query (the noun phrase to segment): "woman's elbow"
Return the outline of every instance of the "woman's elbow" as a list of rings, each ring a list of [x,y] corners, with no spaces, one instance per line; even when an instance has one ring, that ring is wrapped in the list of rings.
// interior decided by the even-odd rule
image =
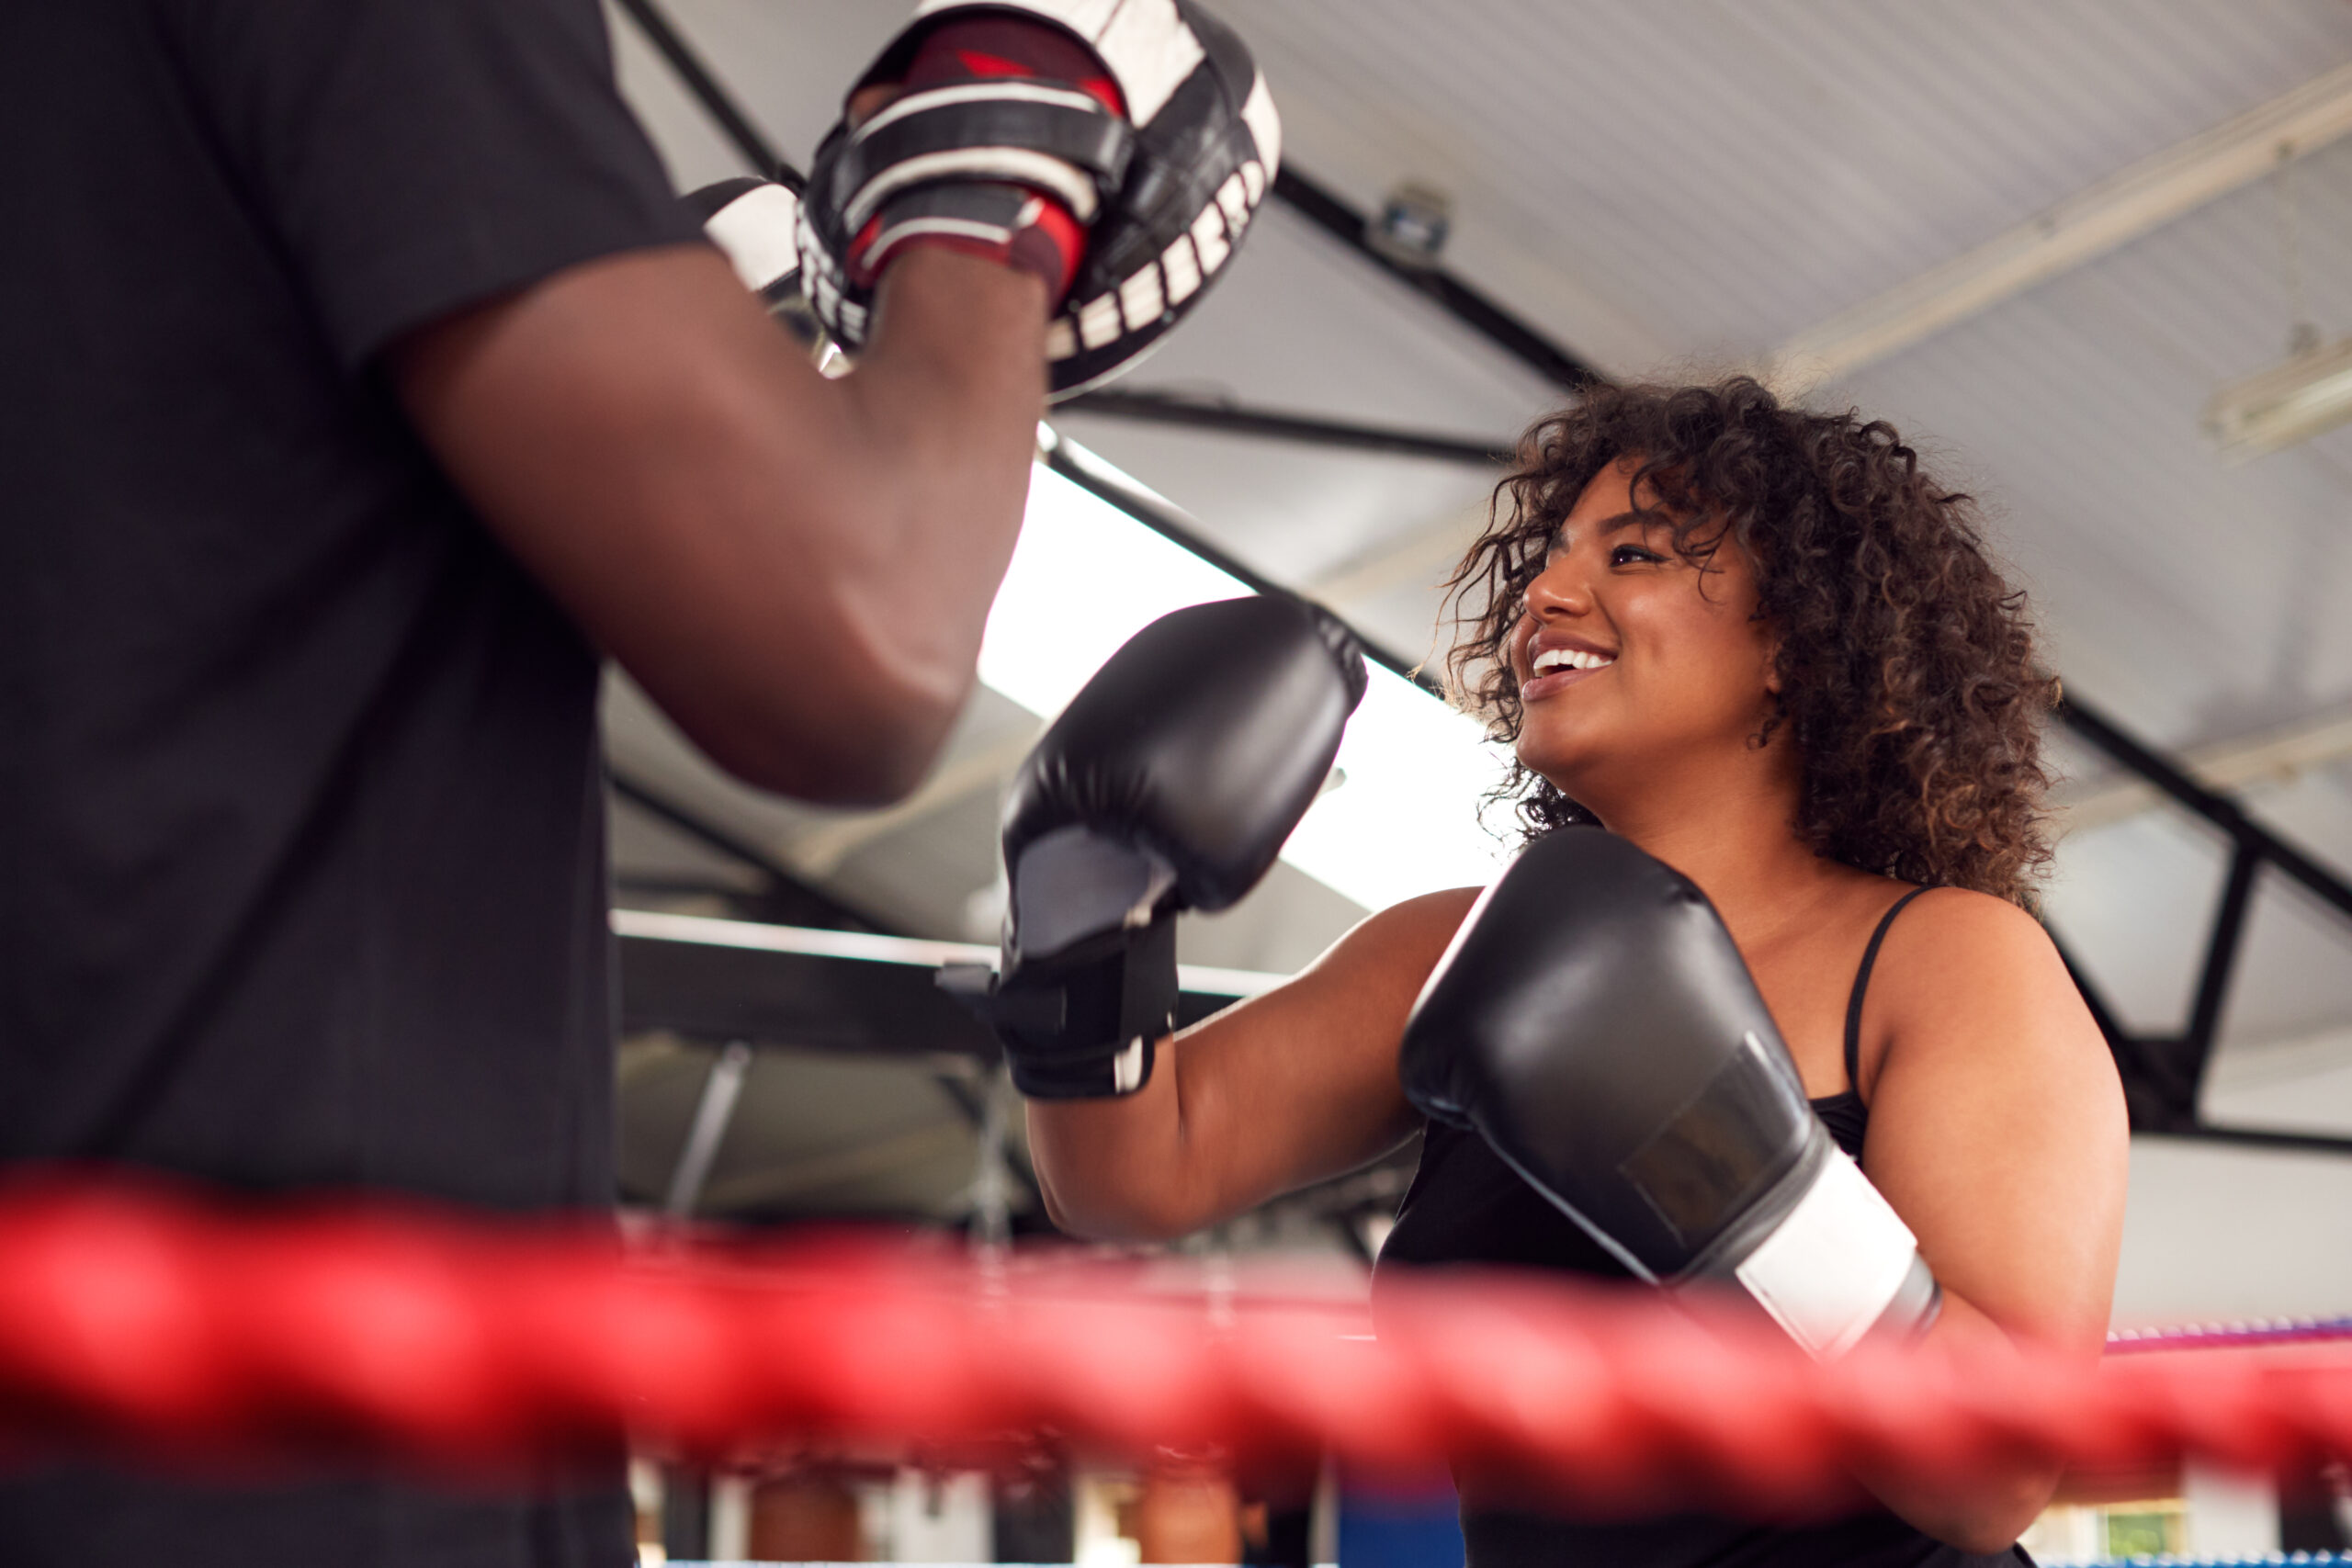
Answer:
[[[1147,1245],[1174,1242],[1202,1227],[1169,1203],[1097,1195],[1074,1205],[1059,1198],[1050,1187],[1044,1187],[1042,1194],[1047,1217],[1061,1233],[1088,1241]]]
[[[1909,1521],[1928,1534],[1970,1554],[1996,1555],[2010,1549],[2051,1503],[2064,1472],[2053,1467],[2036,1465],[2030,1472],[2014,1472],[1991,1484],[1973,1489],[1967,1495],[1905,1510]]]

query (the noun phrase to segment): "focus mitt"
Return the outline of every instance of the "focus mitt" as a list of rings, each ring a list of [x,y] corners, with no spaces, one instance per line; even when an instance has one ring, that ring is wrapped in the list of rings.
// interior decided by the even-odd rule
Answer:
[[[844,349],[854,353],[869,337],[874,287],[887,263],[911,243],[941,243],[999,256],[1057,283],[1047,341],[1050,393],[1066,398],[1111,378],[1143,355],[1193,306],[1221,270],[1275,179],[1280,120],[1247,47],[1188,0],[930,0],[864,75],[851,97],[878,86],[904,88],[883,107],[829,133],[814,162],[800,213],[797,247],[805,291],[820,322]]]

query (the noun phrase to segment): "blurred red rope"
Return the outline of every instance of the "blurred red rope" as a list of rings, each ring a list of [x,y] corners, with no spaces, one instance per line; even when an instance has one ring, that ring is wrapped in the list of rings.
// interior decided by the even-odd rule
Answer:
[[[0,1439],[23,1452],[88,1442],[210,1461],[364,1452],[477,1473],[639,1441],[712,1460],[807,1440],[908,1439],[953,1449],[1041,1428],[1120,1450],[1224,1448],[1240,1462],[1306,1461],[1327,1450],[1360,1470],[1423,1473],[1445,1457],[1521,1475],[1557,1500],[1620,1512],[1693,1500],[1777,1509],[1830,1506],[1853,1495],[1848,1461],[1952,1478],[2020,1451],[2109,1467],[2189,1452],[2241,1467],[2279,1467],[2352,1450],[2352,1359],[2251,1357],[2141,1358],[2100,1369],[2032,1354],[1969,1360],[1870,1348],[1831,1367],[1813,1367],[1769,1328],[1662,1309],[1653,1298],[1512,1280],[1408,1280],[1382,1292],[1377,1344],[1366,1338],[1361,1304],[1140,1293],[1135,1270],[1068,1265],[1007,1274],[841,1240],[665,1262],[627,1261],[615,1240],[379,1210],[238,1216],[147,1190],[62,1186],[0,1195]]]

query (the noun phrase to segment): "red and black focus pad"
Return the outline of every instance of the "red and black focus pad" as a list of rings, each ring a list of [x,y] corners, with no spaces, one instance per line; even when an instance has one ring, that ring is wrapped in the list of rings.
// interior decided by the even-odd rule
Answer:
[[[881,85],[897,94],[865,118],[835,127],[816,154],[798,231],[805,289],[820,321],[846,350],[865,344],[874,286],[889,261],[915,243],[944,243],[1035,270],[1056,288],[1048,346],[1051,389],[1065,396],[1108,378],[1150,346],[1213,279],[1272,184],[1279,155],[1279,121],[1246,46],[1186,0],[926,0],[914,24],[875,62],[851,98]]]
[[[853,237],[849,260],[853,279],[870,287],[900,245],[935,243],[1034,271],[1046,283],[1052,302],[1060,302],[1077,268],[1085,233],[1070,198],[1015,184],[922,184],[891,197]],[[1074,88],[1097,101],[1107,114],[1124,117],[1124,98],[1099,61],[1074,37],[1047,23],[1001,13],[952,17],[919,33],[898,98],[871,118],[912,118],[910,98],[931,105],[970,105],[974,96],[953,91],[967,85],[1019,83]],[[920,129],[902,123],[888,136],[867,139],[868,146],[895,150],[921,138]]]

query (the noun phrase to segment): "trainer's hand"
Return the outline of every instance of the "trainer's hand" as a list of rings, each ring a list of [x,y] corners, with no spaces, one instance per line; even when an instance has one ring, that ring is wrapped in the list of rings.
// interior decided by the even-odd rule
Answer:
[[[852,88],[845,117],[820,147],[812,165],[801,225],[802,265],[812,307],[836,342],[854,353],[872,334],[874,285],[895,257],[911,249],[944,244],[1030,270],[1046,281],[1057,316],[1047,338],[1052,392],[1068,396],[1119,373],[1191,310],[1224,265],[1275,179],[1280,152],[1279,117],[1245,44],[1189,0],[1133,0],[1107,10],[1049,0],[932,1]]]

